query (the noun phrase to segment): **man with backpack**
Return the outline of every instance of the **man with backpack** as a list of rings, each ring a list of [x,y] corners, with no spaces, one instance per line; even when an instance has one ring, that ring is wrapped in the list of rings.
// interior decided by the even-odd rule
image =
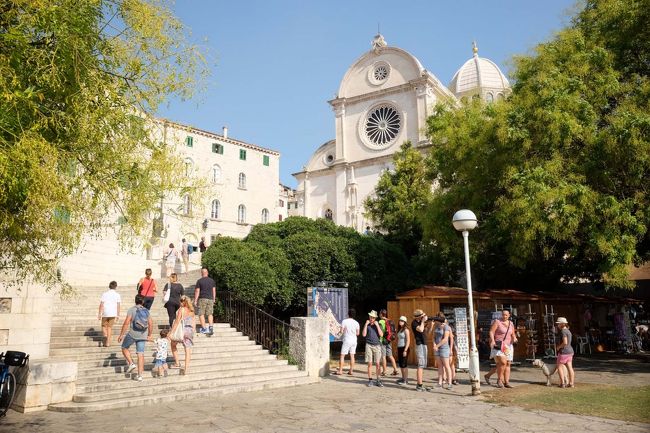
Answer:
[[[153,328],[153,324],[149,310],[143,307],[144,297],[138,294],[135,298],[135,305],[128,310],[124,321],[121,330],[118,340],[121,343],[122,353],[126,360],[128,365],[125,373],[131,373],[136,367],[132,359],[129,349],[135,342],[136,345],[136,352],[138,361],[137,368],[137,375],[135,379],[138,381],[143,381],[142,374],[144,370],[144,354],[146,341],[151,340]]]
[[[381,340],[382,345],[381,348],[381,367],[382,369],[381,376],[385,376],[387,367],[387,357],[390,361],[393,369],[392,375],[394,376],[398,375],[396,362],[392,352],[392,342],[396,337],[396,328],[394,322],[387,318],[387,309],[380,309],[379,316],[380,320],[378,322],[383,332],[383,336]]]

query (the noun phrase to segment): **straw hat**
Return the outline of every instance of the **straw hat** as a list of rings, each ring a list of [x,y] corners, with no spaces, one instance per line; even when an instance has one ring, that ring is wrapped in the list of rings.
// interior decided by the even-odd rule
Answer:
[[[377,318],[378,316],[376,311],[374,310],[372,310],[368,313],[369,317]]]
[[[407,317],[405,316],[400,316],[399,321],[404,321],[402,322],[408,323]]]
[[[564,317],[558,317],[557,321],[554,323],[559,324],[568,324],[568,322],[566,318]]]
[[[425,314],[423,310],[419,309],[416,309],[413,314],[414,317],[417,318],[423,316]]]

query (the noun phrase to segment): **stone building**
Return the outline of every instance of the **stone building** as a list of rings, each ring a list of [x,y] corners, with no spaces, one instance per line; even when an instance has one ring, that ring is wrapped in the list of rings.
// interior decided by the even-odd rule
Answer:
[[[426,121],[436,103],[447,101],[457,105],[467,98],[480,98],[488,102],[504,98],[510,92],[508,80],[494,62],[478,56],[477,46],[473,45],[473,55],[456,73],[448,87],[422,65],[418,59],[401,48],[388,46],[382,35],[377,35],[372,42],[372,48],[353,63],[344,75],[335,98],[329,102],[334,112],[335,122],[335,138],[319,146],[301,172],[293,174],[298,183],[296,194],[297,214],[313,218],[328,218],[340,225],[352,227],[360,232],[373,223],[365,218],[363,203],[372,193],[382,172],[392,167],[392,156],[404,141],[409,140],[416,148],[425,149],[431,145],[425,134]]]

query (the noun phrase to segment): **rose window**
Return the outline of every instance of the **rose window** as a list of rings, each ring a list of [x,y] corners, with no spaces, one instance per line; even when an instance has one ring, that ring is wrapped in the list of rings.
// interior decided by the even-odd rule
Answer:
[[[400,130],[401,124],[401,117],[397,109],[390,105],[380,105],[372,110],[368,115],[365,127],[365,133],[370,142],[375,145],[380,147],[385,146],[392,142],[397,136]]]

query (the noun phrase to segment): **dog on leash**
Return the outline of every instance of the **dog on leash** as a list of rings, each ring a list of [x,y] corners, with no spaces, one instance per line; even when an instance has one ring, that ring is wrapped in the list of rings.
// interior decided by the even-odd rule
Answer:
[[[546,386],[552,386],[552,376],[556,373],[558,368],[557,365],[554,365],[551,370],[543,361],[542,359],[536,359],[532,362],[533,366],[540,368],[546,377],[547,381]],[[568,385],[568,378],[565,373],[565,385]],[[564,368],[564,366],[561,367]],[[559,372],[558,375],[559,378]]]

